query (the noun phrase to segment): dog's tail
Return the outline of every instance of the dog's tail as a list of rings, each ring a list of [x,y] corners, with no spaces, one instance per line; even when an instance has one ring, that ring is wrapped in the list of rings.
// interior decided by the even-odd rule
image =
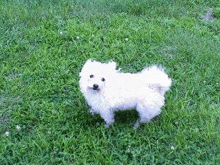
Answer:
[[[163,96],[167,90],[168,91],[171,85],[172,81],[164,71],[164,68],[160,66],[159,67],[155,66],[150,66],[152,67],[146,68],[140,73],[146,76],[143,76],[147,79],[145,79],[146,85],[147,85],[151,88],[160,92]]]

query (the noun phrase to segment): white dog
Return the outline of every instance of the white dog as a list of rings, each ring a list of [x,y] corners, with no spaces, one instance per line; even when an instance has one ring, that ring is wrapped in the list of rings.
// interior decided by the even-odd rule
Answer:
[[[153,66],[145,69],[140,72],[135,74],[129,73],[122,73],[118,70],[116,70],[116,63],[114,62],[104,63],[88,60],[83,67],[80,74],[80,81],[79,81],[81,90],[87,102],[91,108],[91,113],[96,113],[100,114],[105,121],[106,125],[105,126],[107,129],[114,121],[114,112],[118,110],[136,109],[139,114],[140,118],[135,124],[135,128],[139,127],[139,121],[143,123],[148,122],[153,118],[161,113],[161,108],[164,104],[164,95],[166,91],[168,91],[171,85],[171,80],[164,71],[162,67]]]

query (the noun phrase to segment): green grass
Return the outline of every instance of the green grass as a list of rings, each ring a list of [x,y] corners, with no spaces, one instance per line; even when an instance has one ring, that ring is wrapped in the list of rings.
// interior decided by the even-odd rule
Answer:
[[[220,160],[220,77],[220,11],[219,1],[191,0],[184,1],[152,0],[129,0],[125,1],[115,0],[110,1],[106,0],[63,0],[59,1],[35,0],[31,1],[19,0],[0,0],[0,117],[0,164],[198,164],[217,165]],[[106,62],[112,59],[126,72],[136,72],[142,70],[144,66],[154,64],[165,66],[167,72],[173,81],[172,89],[166,94],[166,104],[163,108],[162,114],[154,119],[152,123],[143,125],[137,130],[133,130],[133,125],[138,117],[136,111],[120,112],[116,113],[116,121],[110,129],[105,129],[103,120],[98,116],[93,116],[89,113],[87,104],[79,90],[79,72],[85,62],[90,57],[102,62]],[[209,22],[204,19],[204,15],[212,7],[212,18]],[[21,126],[20,130],[16,130],[16,126]],[[10,132],[7,137],[5,132]]]

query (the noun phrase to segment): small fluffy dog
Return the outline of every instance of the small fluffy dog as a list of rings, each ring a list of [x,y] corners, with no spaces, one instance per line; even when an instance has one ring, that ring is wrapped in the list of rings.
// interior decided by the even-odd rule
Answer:
[[[106,125],[105,126],[107,129],[114,121],[114,112],[120,110],[127,110],[136,109],[139,114],[140,118],[135,124],[135,128],[139,128],[139,122],[143,123],[148,122],[153,118],[161,113],[161,108],[164,104],[164,95],[166,91],[168,91],[171,85],[171,80],[168,76],[164,71],[162,67],[153,66],[146,68],[140,72],[135,74],[129,73],[123,73],[116,69],[116,63],[112,61],[108,63],[102,63],[90,60],[88,60],[83,67],[80,73],[80,77],[81,77],[79,82],[81,90],[88,104],[91,108],[91,114],[98,113],[105,121]]]

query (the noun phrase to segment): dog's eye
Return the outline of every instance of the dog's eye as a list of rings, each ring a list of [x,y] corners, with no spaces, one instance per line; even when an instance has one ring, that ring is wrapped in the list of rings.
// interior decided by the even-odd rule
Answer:
[[[105,81],[105,78],[102,78],[101,81]]]
[[[94,76],[95,75],[90,75],[90,78],[93,78]]]

